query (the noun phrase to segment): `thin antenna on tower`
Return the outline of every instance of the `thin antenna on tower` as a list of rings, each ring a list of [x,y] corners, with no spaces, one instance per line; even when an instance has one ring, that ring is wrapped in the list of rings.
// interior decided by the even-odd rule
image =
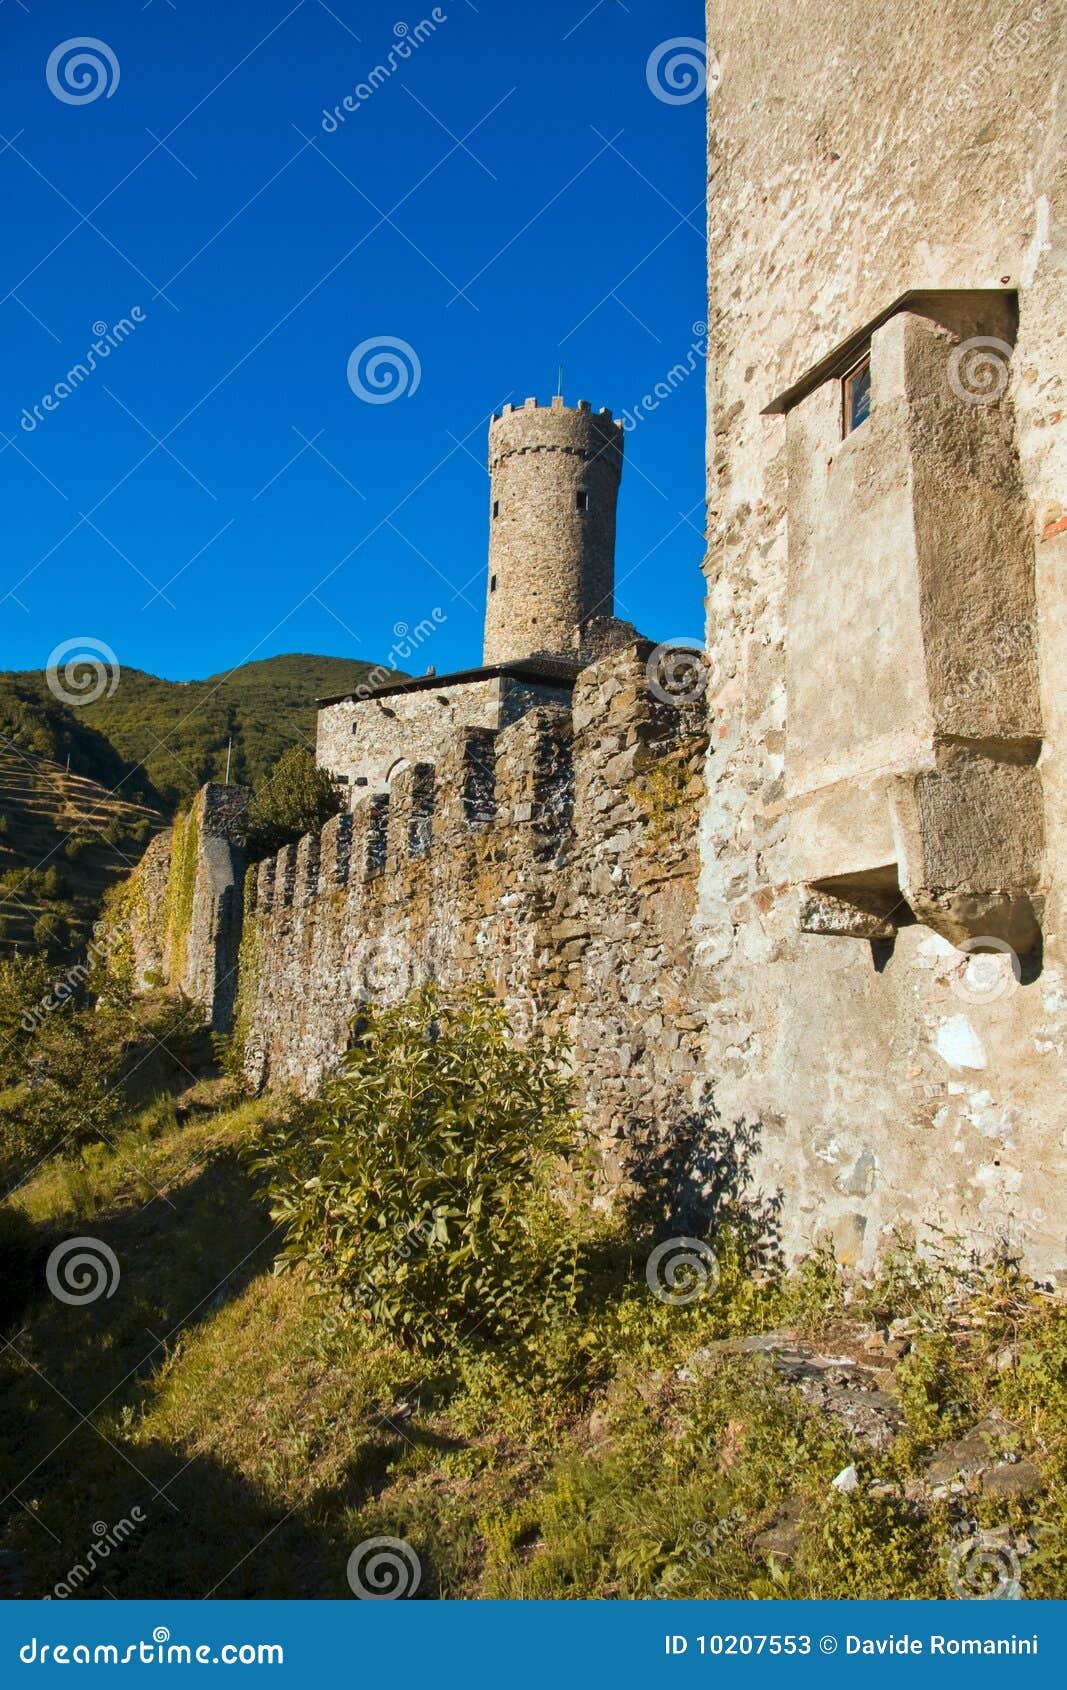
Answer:
[[[230,770],[232,746],[232,734],[228,740],[227,759],[224,784],[229,784],[230,776]]]
[[[563,390],[563,366],[561,362],[558,367],[558,383],[556,393],[561,398]]]

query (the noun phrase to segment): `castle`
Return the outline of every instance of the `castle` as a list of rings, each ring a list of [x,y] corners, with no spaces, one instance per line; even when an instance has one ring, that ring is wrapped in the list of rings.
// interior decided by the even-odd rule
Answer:
[[[708,641],[701,686],[665,684],[660,651],[611,618],[614,529],[623,437],[608,413],[529,403],[492,421],[489,579],[483,668],[323,704],[318,755],[347,791],[345,812],[256,871],[241,920],[242,834],[235,789],[206,788],[178,842],[193,888],[187,933],[160,939],[170,845],[149,850],[133,944],[138,963],[181,981],[225,1024],[236,1011],[251,1082],[314,1089],[339,1059],[352,1009],[368,995],[390,1002],[429,977],[453,992],[488,978],[522,1026],[556,1027],[566,1038],[606,1186],[625,1187],[647,1146],[706,1099],[712,1118],[744,1135],[754,1185],[781,1194],[784,1243],[797,1252],[828,1236],[843,1261],[868,1266],[895,1228],[943,1225],[979,1249],[1007,1245],[1048,1276],[1066,1273],[1063,1056],[1067,1038],[1064,866],[1067,862],[1067,632],[1062,581],[1067,562],[1064,98],[1056,73],[1065,1],[948,0],[935,14],[842,0],[827,52],[824,8],[809,0],[712,5],[708,32],[721,69],[710,108]],[[788,36],[767,98],[767,39]]]
[[[559,396],[546,408],[529,399],[520,409],[507,405],[490,427],[490,544],[482,667],[438,679],[432,676],[366,689],[360,695],[322,700],[318,723],[317,762],[348,790],[351,805],[370,794],[387,791],[400,767],[415,762],[435,763],[445,751],[455,728],[503,729],[537,706],[569,706],[576,676],[593,654],[632,630],[612,619],[616,514],[623,450],[623,431],[607,410],[594,413],[587,401],[569,410]]]

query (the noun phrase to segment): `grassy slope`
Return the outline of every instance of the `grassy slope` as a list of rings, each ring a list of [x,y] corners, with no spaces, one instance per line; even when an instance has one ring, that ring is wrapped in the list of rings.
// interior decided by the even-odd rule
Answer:
[[[21,1505],[9,1504],[0,1573],[9,1594],[45,1595],[91,1545],[93,1521],[114,1525],[137,1504],[147,1520],[78,1593],[90,1597],[349,1597],[345,1568],[354,1545],[377,1534],[403,1538],[420,1554],[424,1597],[945,1595],[945,1552],[966,1517],[1014,1529],[1017,1542],[1041,1541],[1026,1563],[1026,1595],[1061,1594],[1066,1572],[1063,1413],[1067,1393],[1067,1332],[1062,1313],[997,1312],[997,1298],[931,1317],[895,1376],[910,1422],[888,1455],[878,1456],[780,1386],[760,1357],[729,1359],[702,1371],[691,1364],[696,1346],[730,1331],[759,1330],[787,1310],[778,1291],[730,1284],[688,1308],[663,1307],[636,1285],[615,1327],[608,1375],[543,1394],[519,1391],[505,1374],[458,1369],[453,1355],[429,1363],[337,1322],[297,1277],[276,1278],[269,1269],[278,1238],[252,1191],[242,1159],[270,1102],[248,1102],[219,1113],[189,1113],[185,1127],[159,1114],[76,1164],[51,1164],[19,1192],[17,1202],[42,1227],[98,1236],[116,1252],[123,1274],[115,1296],[78,1308],[43,1298],[28,1309],[0,1363],[5,1442],[0,1478]],[[1007,1416],[1005,1436],[1044,1468],[1041,1496],[1021,1502],[972,1497],[904,1499],[934,1447],[996,1406]],[[871,1327],[842,1308],[816,1274],[792,1289],[791,1318],[819,1327],[837,1355]],[[757,1536],[777,1519],[786,1497],[801,1519],[798,1547],[776,1560]],[[829,1480],[855,1458],[864,1484],[851,1498],[834,1492]],[[1016,1334],[1018,1361],[1006,1375],[990,1364],[1007,1331]]]
[[[147,838],[165,824],[158,812],[128,799],[126,786],[117,792],[0,739],[0,953],[30,944],[35,922],[44,911],[61,912],[68,919],[73,947],[83,947],[106,888],[132,871],[143,852]]]

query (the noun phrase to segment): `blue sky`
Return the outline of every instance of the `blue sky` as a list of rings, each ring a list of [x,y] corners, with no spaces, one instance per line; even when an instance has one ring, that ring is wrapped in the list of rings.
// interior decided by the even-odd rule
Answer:
[[[385,659],[398,625],[445,613],[426,658],[441,672],[479,661],[487,537],[486,425],[494,408],[554,392],[561,362],[565,398],[629,411],[680,361],[695,371],[628,434],[620,513],[617,610],[657,639],[702,632],[703,368],[696,353],[704,323],[703,100],[663,100],[649,88],[648,60],[665,41],[703,35],[698,0],[445,1],[416,46],[416,27],[435,12],[424,0],[149,0],[115,4],[1,0],[5,79],[2,128],[4,382],[0,471],[4,517],[0,572],[0,668],[41,668],[61,642],[86,635],[110,646],[122,666],[188,679],[289,650]],[[398,397],[372,404],[355,394],[346,374],[355,347],[381,339],[406,342]],[[70,368],[123,319],[132,326],[69,393],[55,392]],[[341,104],[406,36],[409,52],[353,111]],[[95,73],[49,55],[80,36],[106,44]]]

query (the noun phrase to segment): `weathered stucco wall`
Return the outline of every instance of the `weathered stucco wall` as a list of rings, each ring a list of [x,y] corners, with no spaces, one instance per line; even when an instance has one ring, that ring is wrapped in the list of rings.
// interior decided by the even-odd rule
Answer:
[[[240,1018],[251,1081],[312,1091],[338,1063],[355,1009],[368,998],[391,1003],[428,979],[457,994],[486,979],[507,1003],[520,1030],[536,1025],[561,1029],[568,1042],[589,1121],[597,1133],[606,1182],[616,1188],[624,1181],[630,1151],[685,1113],[698,1083],[701,1015],[692,1010],[691,937],[697,867],[696,830],[706,740],[700,708],[664,703],[650,692],[645,668],[651,647],[642,641],[584,670],[575,687],[573,710],[540,707],[498,733],[482,728],[458,730],[437,766],[413,764],[398,774],[388,795],[377,795],[259,867],[243,952]]]
[[[762,1122],[762,1182],[784,1187],[786,1241],[797,1250],[828,1230],[847,1259],[868,1261],[894,1222],[945,1219],[988,1244],[1005,1237],[1047,1271],[1065,1270],[1065,1128],[1067,773],[1065,758],[1067,374],[1064,1],[947,0],[936,8],[849,0],[714,0],[707,35],[722,72],[709,104],[709,702],[712,740],[697,932],[709,1012],[705,1067],[722,1115]],[[964,716],[993,707],[1007,721],[1015,704],[1021,738],[1037,724],[1041,745],[1016,843],[1044,898],[1043,953],[1014,976],[1010,957],[969,959],[923,923],[901,928],[892,947],[802,929],[805,872],[816,855],[856,855],[853,820],[836,840],[832,782],[866,744],[890,748],[918,730],[939,758]],[[876,410],[844,450],[868,458],[851,487],[830,495],[825,460],[798,497],[796,452],[842,454],[835,396],[818,388],[787,417],[764,408],[910,289],[1018,291],[1015,347],[991,371],[1016,467],[970,504],[963,485],[983,453],[958,401],[958,475],[943,461],[924,487],[901,423],[871,455]],[[918,792],[915,828],[936,834],[959,877],[975,854],[1005,845],[1006,824],[976,778],[967,792],[929,784]],[[1016,472],[1024,526],[1004,517],[1001,578],[967,575],[968,527],[977,524],[987,566],[993,508],[1014,500]],[[838,500],[822,533],[819,579],[806,574],[804,527],[832,497]],[[878,497],[885,556],[859,538]],[[820,779],[829,795],[821,822],[802,809]],[[837,606],[839,624],[820,641],[817,618]],[[810,604],[790,603],[790,571]],[[827,769],[811,731],[822,722]]]

